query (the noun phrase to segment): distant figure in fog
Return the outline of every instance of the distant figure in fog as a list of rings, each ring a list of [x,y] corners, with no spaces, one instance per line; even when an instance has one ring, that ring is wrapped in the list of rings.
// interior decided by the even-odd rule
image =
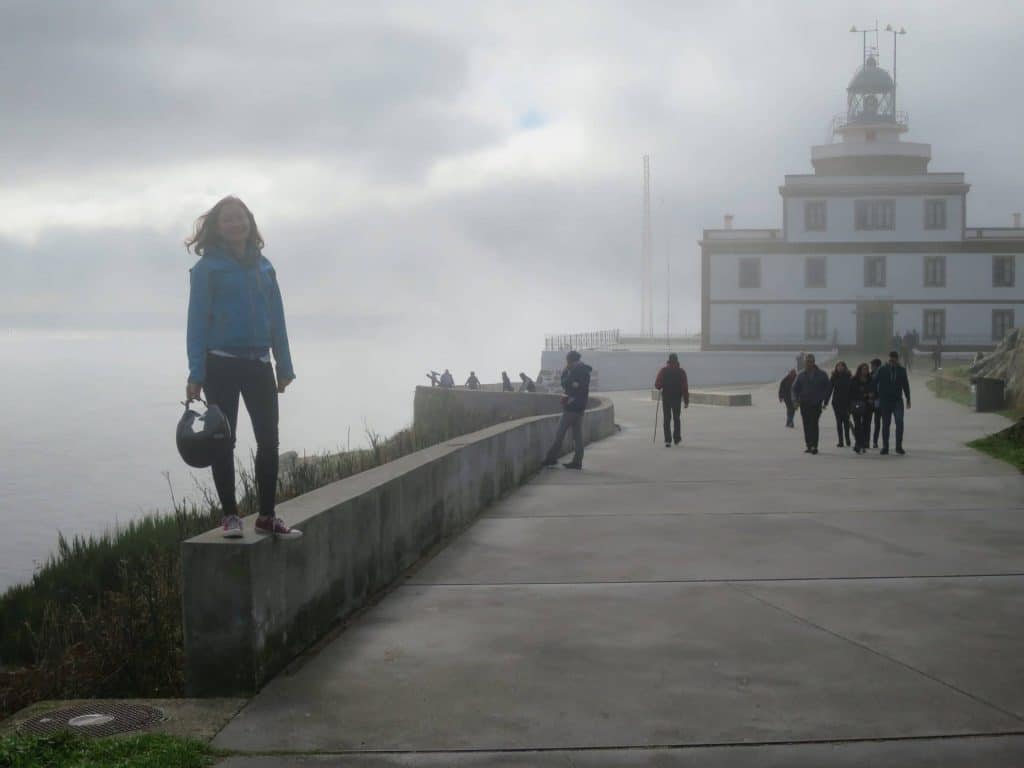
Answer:
[[[480,383],[474,371],[471,372],[465,384],[468,389],[474,390],[478,390],[480,386]]]
[[[536,392],[536,386],[533,380],[523,372],[520,372],[519,376],[521,381],[519,392]]]
[[[502,381],[502,392],[514,392],[514,388],[512,383],[506,371],[502,371],[501,375]]]
[[[819,439],[819,419],[829,394],[830,384],[828,375],[816,366],[815,355],[807,354],[805,360],[805,369],[797,376],[792,388],[793,398],[801,413],[806,447],[805,453],[817,455]]]
[[[792,387],[797,375],[796,369],[791,369],[780,382],[778,393],[779,402],[785,404],[786,410],[786,421],[785,426],[789,428],[794,428],[794,423],[795,407],[792,396]]]
[[[876,399],[872,413],[873,428],[872,429],[872,448],[878,449],[878,443],[881,426],[881,413],[877,403],[877,390],[876,392]],[[870,362],[870,369],[873,381],[878,370],[882,367],[882,360],[878,358],[873,358]]]
[[[426,376],[431,382],[431,386],[435,387],[439,386],[440,373],[432,370]]]
[[[835,418],[838,436],[838,442],[837,447],[851,446],[851,428],[849,414],[849,385],[852,377],[845,361],[838,361],[830,378],[830,390],[825,402],[826,407],[831,402]]]
[[[554,466],[562,450],[562,444],[567,431],[572,430],[574,445],[574,456],[572,461],[562,464],[567,469],[581,470],[584,451],[582,424],[589,397],[590,375],[593,368],[581,362],[581,354],[574,350],[566,355],[566,365],[561,374],[561,383],[564,393],[562,399],[563,411],[554,440],[542,465],[546,467]]]
[[[942,360],[943,348],[942,339],[940,336],[936,341],[936,343],[933,352],[933,371],[936,371],[942,367]]]
[[[193,234],[186,242],[186,248],[201,257],[191,270],[187,323],[187,350],[189,369],[185,402],[201,399],[204,389],[207,403],[220,407],[231,427],[231,445],[211,464],[214,483],[223,512],[222,535],[226,538],[242,538],[243,527],[236,501],[234,449],[240,397],[249,413],[257,445],[255,466],[259,513],[255,525],[255,533],[295,539],[303,534],[274,515],[279,466],[279,398],[295,378],[290,352],[283,303],[275,269],[262,254],[264,243],[250,209],[237,197],[225,197],[197,220]],[[271,364],[271,351],[277,369]]]
[[[688,409],[689,399],[688,382],[685,370],[681,367],[676,353],[671,353],[668,357],[666,364],[658,373],[655,382],[655,388],[661,392],[663,411],[663,428],[666,447],[671,447],[673,443],[677,445],[681,442],[681,406]]]
[[[806,355],[802,350],[796,357],[796,369],[797,375],[804,370],[806,359]]]
[[[451,388],[455,385],[453,376],[447,368],[441,375],[439,385],[444,388]]]
[[[851,414],[853,418],[855,443],[854,451],[861,455],[867,451],[869,443],[869,431],[872,417],[872,413],[875,409],[876,389],[869,366],[865,363],[860,363],[850,383],[849,396]]]

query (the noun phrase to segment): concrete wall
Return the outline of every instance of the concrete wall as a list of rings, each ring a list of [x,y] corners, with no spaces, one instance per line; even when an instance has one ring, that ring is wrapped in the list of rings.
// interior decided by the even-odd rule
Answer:
[[[395,582],[420,559],[471,523],[483,508],[536,473],[556,431],[558,414],[514,420],[457,438],[327,486],[279,505],[278,513],[287,523],[303,530],[303,538],[286,542],[252,534],[252,518],[245,520],[246,538],[225,540],[217,529],[182,543],[183,609],[186,694],[192,696],[250,695],[335,624],[367,604],[369,599]],[[614,433],[614,410],[610,400],[594,398],[583,423],[587,443]]]
[[[414,400],[414,429],[418,439],[430,439],[445,440],[507,421],[526,417],[560,413],[561,407],[559,395],[539,393],[516,393],[421,386],[416,388]]]
[[[677,348],[681,366],[686,370],[690,387],[708,387],[741,384],[759,384],[780,379],[795,363],[795,353],[786,351],[744,351],[738,352],[689,350]],[[600,373],[601,391],[634,390],[647,390],[652,387],[658,371],[665,363],[669,349],[663,351],[593,350],[583,352],[583,360]],[[560,352],[542,352],[542,367],[554,367],[565,355]]]

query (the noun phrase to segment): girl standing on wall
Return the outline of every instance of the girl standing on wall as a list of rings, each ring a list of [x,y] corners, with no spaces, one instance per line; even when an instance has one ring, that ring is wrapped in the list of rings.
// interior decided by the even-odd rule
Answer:
[[[245,402],[257,443],[256,474],[259,513],[255,525],[255,532],[293,539],[302,535],[275,516],[275,497],[278,474],[278,398],[295,378],[289,348],[282,300],[273,265],[261,254],[264,243],[251,212],[240,199],[228,196],[196,220],[193,235],[184,243],[201,258],[190,271],[187,341],[189,372],[185,399],[198,400],[205,388],[207,403],[219,405],[231,424],[231,449],[212,464],[214,482],[223,511],[222,532],[227,539],[244,536],[236,501],[234,453],[239,397]],[[271,350],[277,367],[276,378],[271,363]]]

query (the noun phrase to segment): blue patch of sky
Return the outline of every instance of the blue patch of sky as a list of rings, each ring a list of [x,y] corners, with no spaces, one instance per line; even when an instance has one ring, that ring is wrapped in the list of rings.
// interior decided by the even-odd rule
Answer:
[[[520,128],[524,130],[533,130],[541,127],[547,122],[546,118],[542,113],[535,109],[531,108],[522,114],[519,119]]]

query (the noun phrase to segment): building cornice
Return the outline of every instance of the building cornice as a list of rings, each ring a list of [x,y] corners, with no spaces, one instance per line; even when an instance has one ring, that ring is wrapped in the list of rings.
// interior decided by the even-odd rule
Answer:
[[[942,196],[965,195],[970,189],[970,184],[964,183],[936,182],[880,182],[873,180],[862,184],[845,182],[834,184],[795,185],[787,184],[778,187],[781,197],[817,197],[917,196],[921,195]]]
[[[781,240],[725,240],[710,239],[705,238],[699,243],[706,254],[849,254],[918,253],[978,253],[983,254],[1024,253],[1024,239],[990,240],[986,239],[943,241],[834,242],[788,242]]]

